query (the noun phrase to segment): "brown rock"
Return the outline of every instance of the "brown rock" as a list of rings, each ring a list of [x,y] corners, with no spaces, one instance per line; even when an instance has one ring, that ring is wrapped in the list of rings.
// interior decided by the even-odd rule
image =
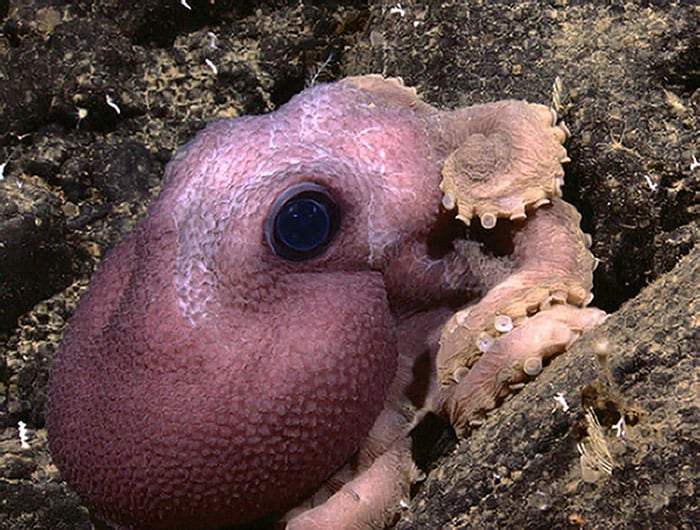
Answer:
[[[123,2],[33,0],[0,12],[0,159],[6,179],[37,190],[27,203],[27,213],[46,203],[51,216],[29,213],[29,219],[49,219],[45,233],[27,228],[22,244],[35,244],[38,236],[53,253],[42,265],[56,268],[68,239],[75,238],[81,282],[62,292],[67,277],[36,271],[21,281],[22,289],[37,289],[30,304],[43,300],[11,330],[0,348],[0,444],[0,528],[90,528],[87,515],[49,460],[43,428],[43,392],[50,359],[94,260],[128,228],[157,189],[165,160],[205,122],[223,116],[263,112],[284,102],[313,77],[321,80],[371,72],[404,77],[431,104],[450,107],[512,97],[548,104],[556,77],[562,79],[558,109],[572,130],[565,196],[583,212],[583,227],[593,235],[593,252],[602,260],[595,277],[596,300],[608,311],[620,310],[569,353],[558,359],[459,446],[436,461],[400,526],[405,528],[562,527],[692,527],[699,516],[695,488],[698,478],[698,250],[698,174],[698,15],[692,2],[610,3],[528,2],[355,2],[349,4],[257,2],[255,8],[233,8],[230,2],[190,1],[191,13],[177,2],[160,0],[126,8]],[[592,483],[582,482],[577,444],[588,434],[583,406],[595,409],[614,460],[613,472]],[[21,448],[18,421],[26,422],[29,448]],[[1,268],[0,280],[24,274],[20,267]],[[619,439],[611,428],[623,416],[627,433]],[[553,398],[561,391],[571,408],[565,413]],[[109,176],[133,169],[137,172],[109,182]],[[603,364],[593,352],[597,348],[607,353]],[[643,287],[673,268],[634,299]]]

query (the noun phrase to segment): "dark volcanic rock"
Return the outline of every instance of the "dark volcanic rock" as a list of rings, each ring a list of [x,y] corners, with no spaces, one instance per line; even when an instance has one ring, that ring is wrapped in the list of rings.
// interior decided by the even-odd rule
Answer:
[[[18,316],[32,308],[34,304],[67,286],[72,280],[73,273],[72,260],[73,253],[67,241],[67,229],[59,198],[49,191],[39,179],[0,179],[0,301],[0,330],[6,330],[16,326]]]
[[[698,10],[692,2],[466,1],[428,2],[246,2],[190,0],[191,11],[175,1],[159,0],[128,5],[116,0],[34,0],[0,5],[0,165],[5,163],[0,212],[13,244],[0,247],[0,317],[9,331],[0,337],[0,447],[0,528],[91,528],[87,514],[50,462],[43,428],[45,379],[67,319],[95,264],[109,247],[127,231],[159,188],[163,166],[174,150],[211,119],[267,111],[285,102],[313,77],[321,81],[368,72],[403,77],[431,103],[449,107],[512,97],[548,103],[558,77],[557,108],[572,130],[565,196],[581,210],[601,265],[596,272],[595,299],[614,315],[496,412],[455,449],[428,464],[430,472],[400,524],[400,528],[691,527],[698,518],[695,485],[698,480],[698,290],[699,174]],[[590,433],[583,414],[589,405],[596,412],[615,463],[612,472],[593,483],[582,482],[577,445]],[[611,427],[624,417],[626,434],[619,438]],[[571,408],[565,412],[553,397],[562,392]],[[28,431],[22,448],[19,426]]]

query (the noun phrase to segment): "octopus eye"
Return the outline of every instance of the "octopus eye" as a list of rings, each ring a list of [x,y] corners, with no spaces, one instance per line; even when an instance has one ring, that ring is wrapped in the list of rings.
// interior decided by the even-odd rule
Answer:
[[[288,260],[297,261],[305,260],[321,254],[325,250],[337,231],[340,223],[340,209],[330,193],[324,186],[308,182],[293,185],[287,189],[275,200],[265,224],[265,237],[270,247],[276,255]]]

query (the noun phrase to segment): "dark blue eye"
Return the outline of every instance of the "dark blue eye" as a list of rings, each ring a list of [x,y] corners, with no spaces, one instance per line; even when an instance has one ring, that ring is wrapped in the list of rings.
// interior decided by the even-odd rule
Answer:
[[[290,260],[298,261],[308,259],[322,253],[331,241],[339,226],[340,218],[340,211],[335,201],[327,189],[315,183],[306,182],[294,185],[284,191],[275,201],[265,224],[265,236],[270,247],[278,256]]]

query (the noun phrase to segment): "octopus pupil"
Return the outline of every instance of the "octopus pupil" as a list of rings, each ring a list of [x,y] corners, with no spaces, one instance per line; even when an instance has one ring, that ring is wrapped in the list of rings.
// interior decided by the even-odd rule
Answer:
[[[287,203],[276,217],[275,232],[282,243],[299,252],[307,252],[314,249],[327,240],[330,228],[330,218],[325,207],[314,199],[308,198],[300,198]]]
[[[327,189],[315,183],[307,182],[294,185],[284,191],[272,205],[271,212],[265,224],[265,236],[270,247],[276,255],[288,260],[299,261],[311,258],[320,254],[326,249],[339,227],[340,213],[337,204]]]

